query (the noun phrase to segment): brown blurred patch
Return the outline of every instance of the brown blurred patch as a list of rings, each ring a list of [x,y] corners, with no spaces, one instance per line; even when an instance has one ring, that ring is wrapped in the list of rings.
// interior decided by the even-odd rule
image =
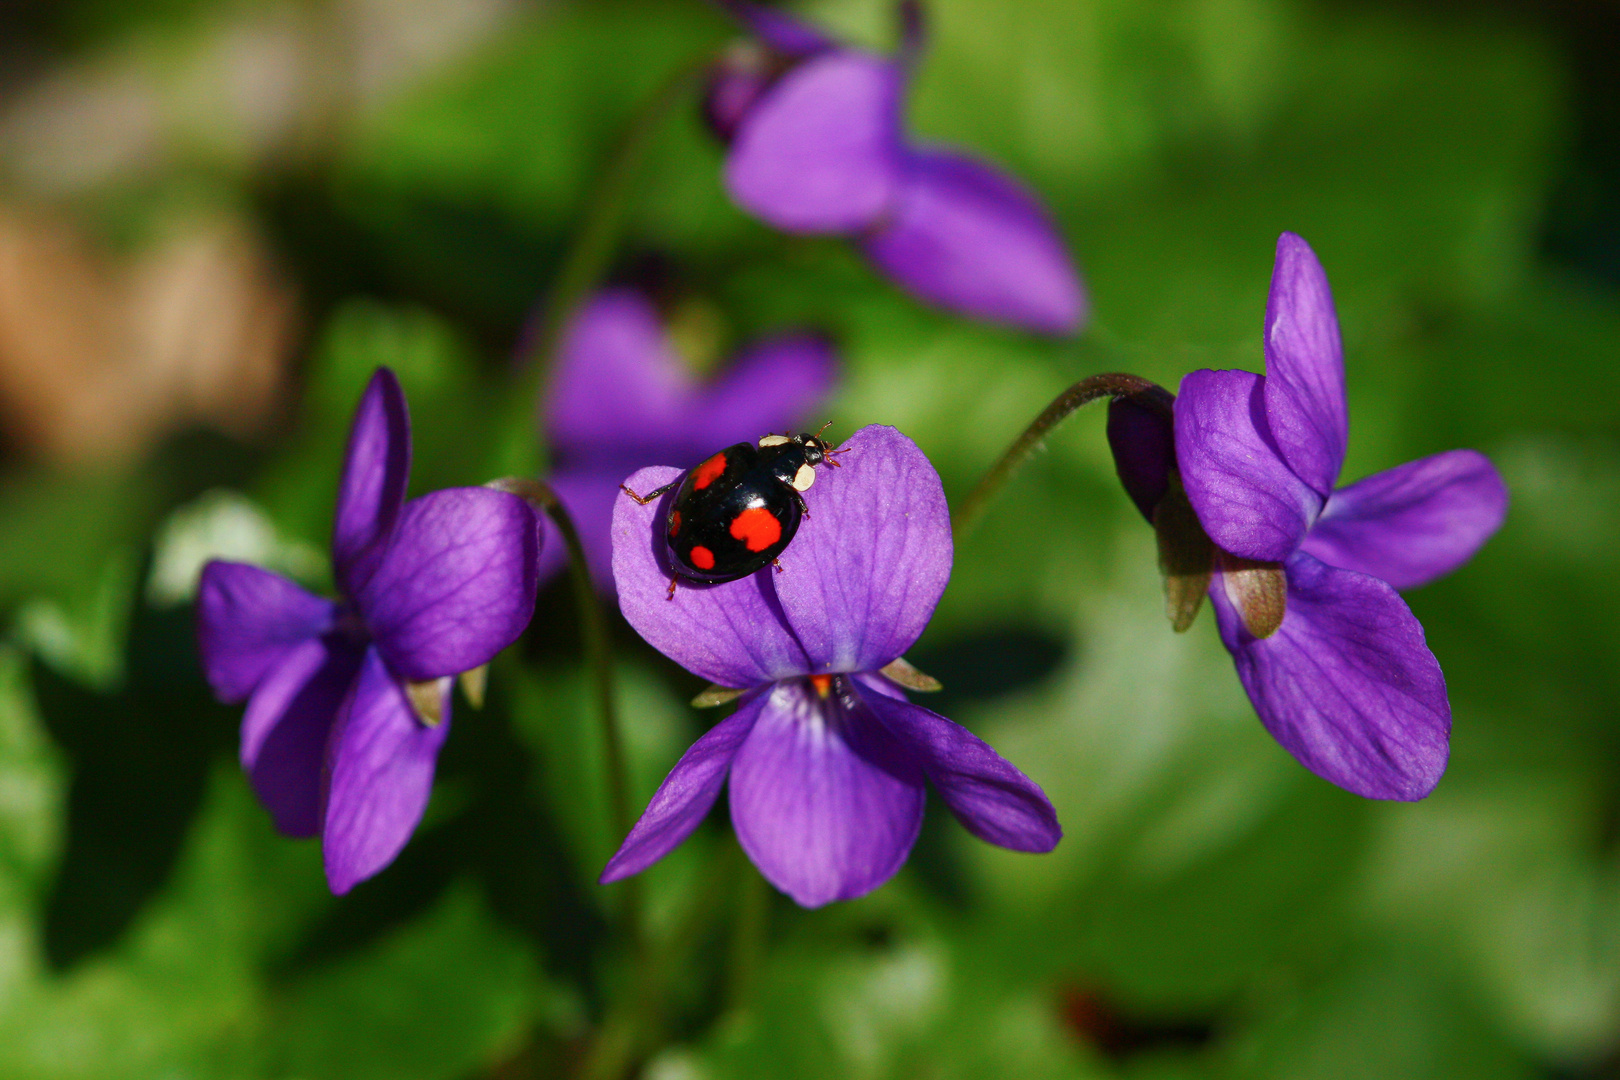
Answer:
[[[0,101],[0,182],[33,197],[53,201],[194,165],[238,175],[324,156],[354,125],[424,78],[493,40],[510,21],[538,5],[530,0],[268,0],[248,5],[227,5],[155,47],[147,35],[132,35],[18,81]]]
[[[1165,1020],[1130,1015],[1100,987],[1072,983],[1059,988],[1058,1012],[1069,1030],[1109,1060],[1122,1061],[1140,1053],[1158,1049],[1199,1050],[1217,1035],[1213,1020],[1204,1018]]]
[[[239,438],[260,430],[273,414],[284,381],[295,318],[294,298],[254,236],[239,222],[224,216],[193,217],[175,223],[143,251],[122,259],[112,257],[66,220],[22,207],[0,204],[0,422],[11,441],[32,455],[69,467],[106,464],[140,455],[156,438],[199,422]]]

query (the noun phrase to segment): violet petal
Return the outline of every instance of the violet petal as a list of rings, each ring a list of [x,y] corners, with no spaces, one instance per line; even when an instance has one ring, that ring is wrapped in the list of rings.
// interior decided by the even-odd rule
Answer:
[[[437,756],[450,728],[449,695],[445,701],[443,722],[433,727],[424,726],[416,718],[400,684],[388,670],[377,649],[368,649],[329,741],[326,765],[330,779],[324,804],[323,855],[330,889],[339,896],[392,863],[420,821],[429,799]]]
[[[681,428],[695,389],[669,341],[656,309],[640,292],[630,289],[609,289],[592,298],[571,321],[559,345],[557,367],[547,395],[546,422],[555,453],[563,463],[637,446],[654,447]],[[676,463],[643,460],[639,463]]]
[[[938,473],[913,441],[892,427],[872,425],[855,432],[835,457],[842,467],[818,466],[814,485],[803,494],[810,513],[780,560],[783,570],[771,581],[790,625],[809,658],[812,673],[876,670],[906,652],[926,626],[948,582],[953,553],[948,509]]]
[[[259,685],[244,711],[240,739],[240,762],[260,800],[270,812],[277,830],[289,836],[307,837],[319,834],[323,762],[332,725],[358,670],[363,649],[321,638],[309,638],[290,649]]]
[[[1301,548],[1328,565],[1374,576],[1399,589],[1416,588],[1463,565],[1500,526],[1507,511],[1508,492],[1499,474],[1484,456],[1472,450],[1454,450],[1411,462],[1368,477],[1334,493]]]
[[[385,558],[357,600],[362,615],[389,667],[401,678],[417,681],[455,675],[486,663],[521,634],[532,616],[536,592],[539,533],[534,515],[525,501],[515,495],[483,488],[453,488],[434,492],[406,503]]]
[[[806,56],[833,48],[836,44],[809,24],[782,11],[739,0],[721,0],[722,5],[770,47],[788,56]]]
[[[724,166],[727,189],[741,207],[781,230],[806,233],[849,232],[868,226],[894,203],[901,165],[899,117],[902,74],[894,62],[856,51],[842,50],[816,56],[786,74],[762,97],[740,124]]]
[[[923,300],[975,317],[1004,322],[1052,335],[1073,334],[1086,318],[1088,303],[1072,261],[1051,219],[1030,192],[998,171],[962,155],[941,151],[908,152],[895,204],[878,228],[862,237],[861,247],[880,269]]]
[[[1215,544],[1238,556],[1265,561],[1281,561],[1295,550],[1322,506],[1322,498],[1290,469],[1271,438],[1263,406],[1264,378],[1246,371],[1202,369],[1184,376],[1174,408],[1176,455],[1185,490],[1202,526]]]
[[[333,539],[333,561],[337,584],[346,596],[357,596],[377,568],[404,499],[411,463],[410,426],[405,397],[392,370],[379,367],[363,393],[352,427],[339,488]]]
[[[1430,794],[1443,773],[1448,755],[1450,713],[1443,673],[1426,644],[1422,628],[1398,594],[1386,583],[1360,573],[1332,568],[1301,551],[1287,561],[1287,613],[1277,633],[1260,641],[1245,632],[1217,574],[1209,589],[1223,641],[1233,655],[1239,675],[1264,726],[1280,744],[1313,773],[1355,794],[1378,799],[1415,800]]]
[[[587,469],[560,470],[547,481],[570,516],[578,533],[593,580],[598,590],[607,595],[613,594],[610,532],[613,512],[617,500],[624,497],[618,484],[635,466],[593,466]],[[562,534],[548,514],[540,514],[542,537],[537,577],[543,583],[566,567],[569,556]]]
[[[822,699],[801,679],[773,686],[754,726],[732,761],[729,796],[733,823],[740,844],[765,878],[805,908],[863,895],[889,879],[904,862],[921,826],[925,792],[922,772],[854,692]]]
[[[1054,848],[1062,836],[1055,810],[1040,787],[965,728],[921,706],[874,694],[864,698],[865,704],[918,761],[958,820],[974,835],[987,842],[1018,851],[1047,852]]]
[[[754,441],[768,432],[786,431],[809,420],[808,413],[828,395],[838,374],[834,352],[827,339],[811,334],[793,334],[766,340],[743,352],[710,388],[700,396],[686,424],[687,432],[703,438],[702,445],[692,445],[691,460],[646,462],[690,466],[721,447],[740,441]]]
[[[1128,495],[1149,524],[1153,523],[1156,508],[1169,489],[1170,471],[1175,465],[1174,429],[1171,421],[1160,413],[1127,398],[1116,398],[1109,402],[1106,435],[1114,458],[1117,474]]]
[[[621,493],[614,509],[612,551],[614,573],[622,614],[649,644],[702,678],[723,687],[744,688],[810,671],[808,656],[788,628],[768,578],[776,572],[769,566],[746,578],[713,586],[696,585],[681,578],[672,600],[667,594],[672,574],[667,562],[664,526],[673,491],[644,506]],[[624,482],[642,495],[678,479],[684,470],[663,467],[641,469]]]
[[[643,814],[602,873],[599,883],[606,884],[637,873],[663,858],[698,827],[717,798],[737,750],[752,729],[770,694],[764,693],[744,702],[731,716],[721,721],[691,745],[656,791]]]
[[[1346,452],[1348,425],[1340,331],[1326,274],[1308,243],[1293,233],[1283,233],[1278,242],[1265,322],[1266,380],[1264,394],[1272,436],[1286,461],[1300,477],[1325,499],[1334,489]]]
[[[336,605],[312,594],[286,578],[252,565],[214,560],[205,565],[200,576],[197,601],[198,646],[202,667],[213,691],[223,702],[234,703],[246,699],[260,682],[297,645],[329,630],[335,618]]]

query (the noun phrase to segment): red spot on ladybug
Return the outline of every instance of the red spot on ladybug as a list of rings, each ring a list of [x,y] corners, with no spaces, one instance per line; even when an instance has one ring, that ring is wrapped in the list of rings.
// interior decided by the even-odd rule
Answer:
[[[823,699],[829,698],[833,677],[827,674],[811,675],[809,680],[816,690],[819,696]]]
[[[670,516],[668,535],[672,537],[676,536],[679,532],[681,525],[681,515],[678,510],[672,512]]]
[[[703,570],[711,570],[715,564],[715,558],[713,552],[705,546],[696,546],[689,552],[689,560],[694,567]]]
[[[774,544],[782,537],[782,525],[766,507],[752,507],[739,512],[729,525],[730,536],[742,541],[750,552],[760,552]]]
[[[692,481],[693,490],[703,490],[723,473],[727,464],[727,455],[722,452],[712,456],[699,465],[693,470]]]

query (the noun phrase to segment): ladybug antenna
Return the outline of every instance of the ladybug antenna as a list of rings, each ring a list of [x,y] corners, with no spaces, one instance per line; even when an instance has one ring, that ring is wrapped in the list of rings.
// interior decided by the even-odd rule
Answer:
[[[816,436],[819,440],[821,435],[833,422],[829,420],[823,424],[821,428],[817,432]]]

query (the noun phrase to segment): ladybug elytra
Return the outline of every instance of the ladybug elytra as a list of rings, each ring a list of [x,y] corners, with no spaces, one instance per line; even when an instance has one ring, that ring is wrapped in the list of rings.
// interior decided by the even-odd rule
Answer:
[[[817,435],[803,433],[796,435],[766,435],[755,443],[742,442],[722,449],[686,472],[680,480],[641,496],[622,484],[620,489],[643,506],[679,486],[665,520],[666,551],[676,575],[669,585],[672,599],[679,577],[707,585],[741,579],[770,564],[782,569],[777,559],[793,538],[808,510],[801,495],[814,483],[815,467],[825,462],[836,467],[835,450]]]

